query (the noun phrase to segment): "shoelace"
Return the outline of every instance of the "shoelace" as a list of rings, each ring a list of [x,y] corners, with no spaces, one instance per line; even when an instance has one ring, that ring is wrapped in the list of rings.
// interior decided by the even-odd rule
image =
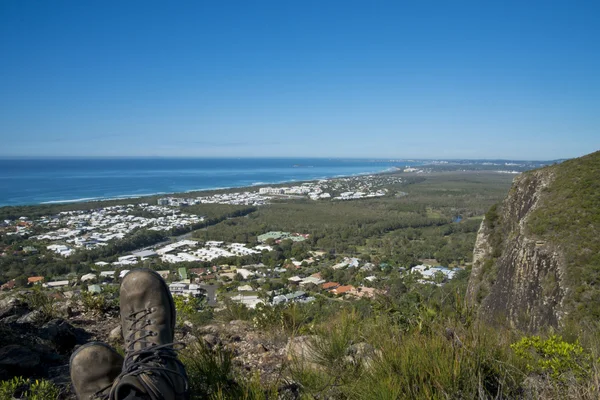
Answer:
[[[126,339],[128,343],[125,360],[123,365],[124,369],[117,379],[119,380],[126,376],[137,376],[147,372],[156,372],[161,376],[165,377],[172,386],[175,387],[171,374],[175,374],[182,378],[185,384],[184,392],[178,393],[178,395],[186,393],[189,389],[189,385],[187,377],[184,372],[184,368],[181,362],[177,357],[176,352],[185,349],[185,344],[181,342],[176,342],[159,345],[147,341],[146,338],[158,335],[153,331],[143,329],[152,324],[151,320],[146,319],[155,309],[144,309],[129,315],[127,319],[132,322],[131,332]],[[169,360],[181,366],[181,370],[170,369],[165,366]],[[134,346],[138,343],[142,344],[141,350],[133,350]],[[145,320],[145,324],[136,327]],[[138,338],[134,339],[135,335],[140,334]],[[98,400],[104,400],[100,396]]]
[[[94,393],[91,398],[93,400],[109,400],[109,394],[107,393],[101,393],[103,392],[110,388],[112,385],[112,384]]]

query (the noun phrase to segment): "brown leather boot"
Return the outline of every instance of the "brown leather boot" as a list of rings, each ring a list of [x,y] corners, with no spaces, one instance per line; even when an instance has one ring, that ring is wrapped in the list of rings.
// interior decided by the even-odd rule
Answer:
[[[114,381],[122,371],[122,366],[124,361],[123,357],[112,348],[106,344],[98,342],[94,342],[83,345],[72,354],[70,361],[70,374],[75,393],[79,400],[85,400],[108,399],[110,390]]]
[[[120,288],[120,305],[121,319],[126,355],[122,372],[112,387],[110,400],[121,400],[133,390],[144,395],[153,400],[185,400],[189,399],[188,379],[183,365],[177,358],[176,350],[183,348],[182,343],[173,343],[176,314],[174,302],[165,282],[156,272],[146,269],[131,270],[124,278]]]

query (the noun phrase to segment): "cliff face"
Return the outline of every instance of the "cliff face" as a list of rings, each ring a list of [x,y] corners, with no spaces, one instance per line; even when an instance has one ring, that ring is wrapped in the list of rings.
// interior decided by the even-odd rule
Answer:
[[[594,255],[598,247],[600,222],[597,209],[600,196],[599,176],[600,152],[589,156],[520,175],[516,178],[506,199],[487,213],[478,233],[474,253],[473,266],[467,292],[468,302],[479,307],[479,316],[490,321],[501,321],[523,330],[536,331],[545,326],[559,327],[566,316],[573,311],[581,312],[581,317],[594,317],[600,308],[600,296],[595,288],[589,285],[590,278],[600,281],[600,258]],[[581,305],[586,301],[592,301],[596,304]],[[584,257],[575,256],[578,254],[589,254]]]

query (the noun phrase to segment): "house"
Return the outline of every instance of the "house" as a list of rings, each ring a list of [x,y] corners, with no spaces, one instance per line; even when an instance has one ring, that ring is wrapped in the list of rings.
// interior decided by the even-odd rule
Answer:
[[[355,289],[352,285],[348,285],[344,286],[340,286],[331,290],[331,292],[337,295],[341,295],[346,294],[351,291]]]
[[[196,278],[196,281],[206,281],[214,279],[216,279],[216,275],[214,274],[210,274],[206,275],[200,276]]]
[[[250,309],[254,309],[258,304],[264,304],[263,300],[259,299],[257,295],[247,295],[239,294],[237,295],[232,297],[231,300],[239,303],[243,304]]]
[[[426,265],[417,265],[411,269],[411,272],[417,272],[421,274],[423,278],[431,280],[435,278],[438,275],[442,275],[445,281],[447,278],[448,280],[454,278],[456,271],[450,269],[446,267],[434,267]]]
[[[93,280],[97,278],[96,274],[92,273],[91,273],[83,275],[80,279],[82,283],[83,282],[84,282]]]
[[[69,281],[67,280],[60,280],[62,281],[58,281],[48,282],[43,284],[43,287],[50,288],[55,288],[64,287],[69,285]]]
[[[100,277],[105,279],[108,278],[113,279],[115,276],[116,271],[112,270],[113,271],[101,271],[100,273]]]
[[[321,286],[323,290],[331,290],[336,288],[340,286],[340,284],[336,282],[327,282],[323,284]]]
[[[277,240],[283,237],[285,237],[289,236],[289,232],[284,232],[272,231],[264,234],[260,235],[257,236],[257,240],[262,243],[263,243],[270,239]]]
[[[300,283],[299,282],[300,286],[304,286],[308,284],[320,285],[326,282],[325,280],[312,276],[308,276],[310,277],[304,278]]]
[[[155,251],[151,250],[142,250],[144,251],[134,252],[132,254],[133,256],[139,258],[143,260],[149,258],[158,256],[158,255]]]
[[[304,279],[298,276],[295,276],[288,278],[289,283],[298,284]]]
[[[172,283],[169,285],[169,289],[172,294],[177,294],[182,295],[187,287],[187,285],[183,283]]]
[[[236,289],[239,291],[253,291],[253,290],[252,286],[248,285],[242,285],[244,286],[240,286]]]
[[[28,284],[38,284],[44,281],[44,277],[42,276],[34,276],[32,277],[28,277]]]
[[[273,297],[272,304],[275,305],[285,303],[288,301],[286,296],[284,295],[278,295]]]
[[[15,279],[13,279],[9,281],[0,286],[0,290],[4,291],[5,290],[12,290],[16,286],[16,282]]]
[[[196,284],[190,284],[183,282],[174,282],[169,285],[169,290],[173,295],[177,295],[197,297],[202,296],[206,291]]]
[[[236,271],[236,273],[241,275],[245,281],[247,279],[250,277],[255,276],[255,273],[246,269],[242,268],[237,268]]]
[[[122,278],[120,279],[124,278],[127,273],[131,271],[129,270],[122,270],[121,272],[120,270],[119,277],[120,278]]]
[[[379,291],[373,288],[365,287],[360,287],[352,290],[347,293],[360,298],[364,297],[369,298],[373,298]]]
[[[137,263],[137,259],[136,256],[132,255],[128,255],[124,256],[118,257],[118,262],[124,265],[130,264],[130,263],[134,264]]]
[[[96,262],[95,265],[102,267],[109,265],[109,263],[102,261],[98,261],[100,262]]]
[[[205,268],[191,268],[187,270],[190,275],[201,275],[206,273],[209,271]]]
[[[23,252],[27,253],[28,254],[34,254],[38,252],[38,251],[35,247],[31,246],[27,246],[23,247]]]
[[[306,293],[302,291],[297,291],[286,295],[287,300],[290,301],[297,301],[307,297]]]

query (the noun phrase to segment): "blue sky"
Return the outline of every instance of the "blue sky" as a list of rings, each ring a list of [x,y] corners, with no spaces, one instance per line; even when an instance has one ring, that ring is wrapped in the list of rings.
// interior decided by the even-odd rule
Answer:
[[[226,1],[164,2],[146,1],[37,1],[3,0],[0,7],[0,156],[273,156],[555,159],[578,156],[600,149],[600,3],[596,1],[339,1]]]

